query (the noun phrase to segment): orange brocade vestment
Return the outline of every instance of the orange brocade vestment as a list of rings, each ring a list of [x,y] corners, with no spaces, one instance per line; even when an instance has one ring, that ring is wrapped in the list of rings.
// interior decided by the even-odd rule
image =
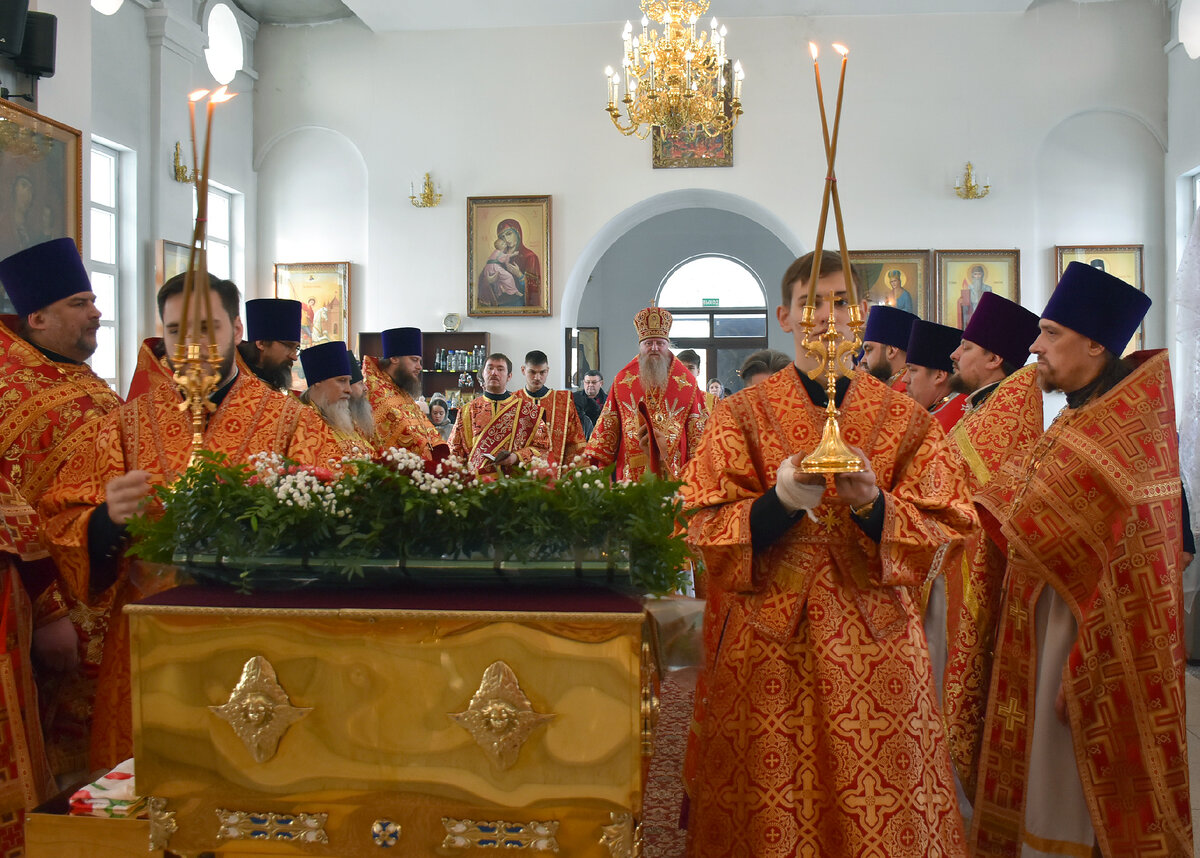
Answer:
[[[376,434],[373,440],[376,449],[384,451],[393,447],[409,450],[425,460],[433,459],[433,448],[444,443],[437,430],[408,393],[396,386],[392,379],[380,369],[377,359],[369,355],[362,358],[362,367],[369,401],[375,420]]]
[[[570,391],[562,390],[549,390],[541,397],[533,397],[523,387],[516,395],[530,400],[542,408],[543,416],[548,428],[549,440],[548,460],[552,465],[569,466],[577,456],[582,454],[587,442]]]
[[[122,404],[112,389],[85,364],[52,360],[14,332],[16,316],[4,316],[0,318],[0,475],[8,480],[31,510],[36,508],[45,490],[79,444],[89,444],[98,419]],[[30,593],[36,627],[67,614],[81,637],[79,669],[65,672],[42,671],[39,677],[43,717],[51,766],[57,774],[86,768],[90,716],[111,598],[107,593],[76,599],[64,595],[54,583],[39,592]],[[36,537],[23,556],[26,561],[47,556],[39,520],[35,520]]]
[[[149,471],[151,484],[169,484],[186,469],[191,455],[192,431],[190,414],[179,410],[180,394],[174,385],[152,384],[146,391],[100,421],[94,444],[78,452],[64,467],[40,504],[47,538],[65,584],[73,595],[85,598],[91,587],[91,565],[88,552],[88,523],[93,512],[104,500],[107,481],[133,470]],[[239,374],[216,410],[209,416],[204,435],[203,449],[227,454],[232,462],[246,462],[256,452],[274,452],[305,464],[326,467],[341,457],[338,445],[321,418],[295,398],[277,392],[253,376],[238,359]],[[128,623],[121,611],[124,605],[146,594],[130,576],[129,562],[122,561],[101,668],[92,737],[91,764],[94,768],[111,767],[132,755]]]
[[[684,476],[684,502],[696,512],[688,527],[688,542],[704,556],[709,592],[704,618],[705,664],[696,693],[696,714],[686,772],[691,800],[688,854],[694,858],[793,858],[797,856],[964,856],[962,825],[919,610],[908,591],[956,557],[975,520],[959,471],[946,458],[940,429],[925,410],[864,372],[854,374],[841,406],[840,426],[845,441],[865,451],[883,494],[882,542],[875,544],[851,518],[848,504],[837,496],[830,476],[822,502],[765,551],[753,551],[750,528],[751,505],[775,484],[777,464],[797,452],[811,451],[820,439],[826,415],[811,399],[794,368],[721,401]]]
[[[600,468],[616,462],[615,478],[637,480],[649,469],[650,462],[638,443],[638,430],[643,419],[638,408],[643,401],[656,431],[665,439],[665,449],[657,451],[664,478],[679,479],[686,463],[696,449],[703,431],[707,414],[704,404],[704,396],[696,386],[690,373],[677,358],[672,357],[666,387],[663,391],[645,390],[641,384],[639,359],[635,356],[614,378],[601,414],[597,420],[586,450],[589,459]]]
[[[495,473],[495,465],[484,455],[492,455],[504,450],[516,454],[521,464],[528,466],[535,455],[546,460],[549,450],[549,432],[541,414],[542,409],[537,400],[511,394],[503,400],[494,400],[484,396],[477,397],[460,411],[449,440],[451,453],[477,473]]]
[[[998,603],[1005,563],[1003,553],[982,528],[971,532],[961,561],[945,569],[947,654],[942,700],[951,754],[967,796],[973,796],[981,741]],[[978,408],[965,414],[947,437],[948,455],[960,464],[969,497],[974,497],[1008,461],[1020,462],[1043,432],[1042,399],[1036,376],[1036,366],[1027,366],[1002,381]]]
[[[999,618],[971,835],[976,856],[1017,856],[1028,838],[1026,798],[1035,786],[1029,778],[1035,714],[1054,717],[1034,693],[1039,649],[1034,619],[1039,597],[1055,594],[1068,608],[1079,629],[1064,666],[1050,663],[1044,669],[1061,673],[1077,770],[1098,847],[1105,858],[1163,858],[1193,855],[1185,707],[1179,462],[1170,370],[1165,351],[1137,353],[1126,359],[1137,367],[1112,389],[1076,408],[1066,408],[1022,461],[1005,465],[978,498],[985,524],[1007,551],[1008,563]]]

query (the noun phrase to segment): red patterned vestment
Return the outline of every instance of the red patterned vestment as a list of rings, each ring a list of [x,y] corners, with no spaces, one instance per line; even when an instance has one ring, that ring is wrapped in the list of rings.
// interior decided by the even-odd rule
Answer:
[[[33,511],[56,474],[79,444],[87,444],[99,418],[122,404],[115,392],[85,364],[53,361],[15,333],[16,316],[4,316],[0,318],[0,473]],[[33,584],[34,624],[39,627],[63,616],[70,616],[80,637],[80,664],[77,670],[66,672],[43,671],[39,676],[41,702],[51,768],[59,774],[86,768],[92,703],[112,594],[98,594],[78,600],[65,595],[49,575]],[[41,521],[36,520],[37,539],[23,553],[23,562],[48,556],[41,534]]]
[[[665,390],[645,390],[641,384],[639,359],[635,357],[614,378],[603,408],[587,445],[586,454],[596,466],[603,468],[616,461],[615,475],[617,479],[637,480],[646,472],[650,463],[638,444],[638,429],[643,419],[639,412],[639,403],[644,401],[654,427],[666,440],[666,449],[658,451],[665,478],[677,479],[682,475],[685,464],[696,449],[702,435],[707,414],[703,395],[696,386],[690,373],[677,358],[672,357]]]
[[[146,338],[138,351],[134,373],[126,397],[129,401],[148,391],[152,385],[163,383],[173,384],[173,373],[162,354],[166,351],[161,337]]]
[[[91,568],[88,551],[88,524],[93,510],[104,501],[107,481],[133,470],[147,470],[152,484],[169,484],[186,469],[191,455],[192,431],[190,414],[177,408],[182,398],[174,385],[152,384],[147,391],[99,421],[94,444],[77,452],[61,471],[40,505],[50,549],[57,562],[63,583],[74,596],[85,597],[91,589]],[[227,454],[233,462],[245,462],[256,452],[274,452],[305,464],[328,467],[341,457],[338,445],[320,417],[293,397],[277,392],[255,377],[238,358],[239,374],[216,410],[209,416],[204,435],[203,449]],[[92,736],[91,767],[111,767],[132,755],[128,623],[120,612],[124,605],[147,594],[142,582],[131,580],[129,563],[124,560],[115,585],[113,616],[105,639]],[[153,585],[164,590],[162,581]]]
[[[696,694],[697,710],[687,769],[690,796],[689,855],[696,858],[788,858],[795,856],[964,856],[962,825],[918,607],[907,591],[957,559],[965,535],[976,523],[959,471],[946,458],[940,429],[924,409],[868,374],[855,373],[841,407],[840,426],[845,441],[864,450],[875,473],[885,507],[881,543],[875,544],[851,519],[848,505],[838,498],[830,476],[823,502],[772,546],[756,554],[751,546],[751,504],[774,485],[777,465],[791,455],[812,450],[820,439],[826,412],[813,403],[793,367],[721,401],[684,476],[684,501],[696,513],[689,523],[688,540],[706,564],[709,591],[704,622],[706,662]]]
[[[305,404],[322,420],[338,445],[340,457],[344,459],[364,459],[373,457],[376,451],[371,443],[355,430],[348,433],[344,433],[325,420],[320,408],[310,401]]]
[[[577,456],[583,454],[587,442],[570,391],[562,390],[550,390],[541,397],[534,397],[523,388],[516,394],[530,400],[542,408],[543,416],[548,428],[549,440],[548,460],[552,465],[569,466]]]
[[[930,413],[942,428],[945,433],[949,433],[962,417],[965,411],[967,399],[964,394],[954,393],[935,404]]]
[[[1005,564],[1003,552],[981,527],[970,534],[961,561],[945,568],[947,657],[943,684],[942,703],[951,755],[968,798],[974,796],[998,603]],[[1043,432],[1042,399],[1036,376],[1036,365],[1031,365],[1002,380],[980,407],[966,414],[947,437],[947,454],[961,465],[970,498],[987,485],[1006,462],[1020,462]]]
[[[407,392],[399,388],[387,374],[380,369],[377,358],[365,355],[362,360],[363,375],[376,426],[374,445],[378,450],[386,450],[394,447],[409,450],[427,461],[433,458],[433,448],[445,443],[426,415]]]
[[[511,394],[502,400],[493,400],[481,395],[460,410],[449,440],[451,453],[476,473],[495,473],[495,465],[484,456],[506,450],[516,454],[522,465],[529,465],[534,455],[545,460],[549,454],[550,436],[538,400]]]
[[[0,474],[0,855],[21,855],[24,845],[25,813],[52,796],[56,789],[44,747],[42,728],[39,722],[37,694],[30,658],[32,638],[32,608],[14,560],[35,561],[46,556],[36,515],[9,480]]]
[[[1169,363],[1165,351],[1132,354],[1133,372],[1111,390],[1076,409],[1066,408],[1021,463],[1008,460],[978,498],[985,524],[1008,549],[971,838],[977,856],[1015,856],[1028,841],[1026,797],[1035,785],[1029,779],[1035,708],[1041,718],[1049,703],[1035,699],[1034,682],[1041,642],[1035,639],[1033,619],[1039,598],[1054,593],[1068,608],[1079,630],[1061,672],[1078,774],[1100,852],[1109,858],[1193,855],[1185,716],[1183,618],[1179,556],[1181,548],[1179,460]]]

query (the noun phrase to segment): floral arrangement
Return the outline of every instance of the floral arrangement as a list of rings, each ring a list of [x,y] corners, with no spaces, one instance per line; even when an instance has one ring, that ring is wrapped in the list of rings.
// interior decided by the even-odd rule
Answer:
[[[129,553],[154,562],[192,562],[197,558],[295,558],[333,568],[341,577],[352,578],[377,565],[404,566],[418,558],[465,559],[486,557],[486,564],[592,560],[628,569],[635,589],[662,595],[679,589],[690,556],[680,534],[684,516],[677,483],[648,475],[637,481],[612,482],[611,470],[585,466],[557,471],[539,462],[512,475],[476,476],[451,457],[433,464],[407,451],[393,448],[376,458],[346,461],[337,471],[301,466],[273,454],[257,454],[249,464],[230,464],[223,455],[204,452],[173,485],[156,487],[146,510],[129,524],[133,540]],[[246,585],[247,574],[228,561],[230,582]]]

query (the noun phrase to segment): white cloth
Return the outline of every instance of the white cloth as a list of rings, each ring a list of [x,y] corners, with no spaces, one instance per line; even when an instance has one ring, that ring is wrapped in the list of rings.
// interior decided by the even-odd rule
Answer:
[[[796,469],[791,457],[787,457],[778,467],[777,474],[776,493],[784,507],[792,514],[800,510],[811,510],[820,504],[825,490],[825,481],[814,484],[799,483],[795,478]]]

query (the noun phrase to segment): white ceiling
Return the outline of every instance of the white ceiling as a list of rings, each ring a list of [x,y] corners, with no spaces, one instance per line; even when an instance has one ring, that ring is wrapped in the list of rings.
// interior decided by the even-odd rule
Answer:
[[[372,31],[471,29],[621,22],[640,17],[639,0],[511,0],[499,3],[494,0],[234,0],[246,12],[263,24],[301,25],[322,23],[356,15]],[[712,0],[708,14],[722,18],[942,14],[1020,13],[1049,0]],[[1074,0],[1079,3],[1105,2],[1109,0]]]
[[[620,22],[641,17],[638,0],[517,0],[503,4],[490,0],[342,0],[373,31],[485,28]],[[712,0],[707,14],[727,18],[796,16],[1008,12],[1024,12],[1038,0]]]

